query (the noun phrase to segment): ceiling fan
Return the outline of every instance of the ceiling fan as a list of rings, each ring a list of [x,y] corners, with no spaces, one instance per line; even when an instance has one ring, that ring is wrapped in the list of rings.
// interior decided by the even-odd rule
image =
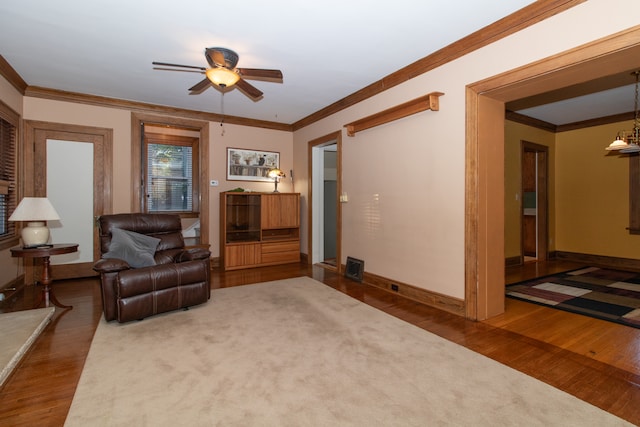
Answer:
[[[191,72],[205,74],[206,78],[189,88],[190,94],[199,94],[212,85],[223,92],[235,87],[254,101],[260,100],[264,93],[247,82],[246,79],[282,83],[283,77],[281,70],[249,68],[236,68],[239,57],[237,53],[227,48],[212,47],[205,49],[205,57],[210,67],[204,67],[158,62],[152,62],[156,69],[161,70]]]

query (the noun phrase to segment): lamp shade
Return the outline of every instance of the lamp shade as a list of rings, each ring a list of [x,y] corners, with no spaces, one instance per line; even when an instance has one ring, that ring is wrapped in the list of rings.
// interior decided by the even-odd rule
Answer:
[[[59,220],[60,218],[54,207],[46,197],[24,197],[8,219],[10,221],[36,221]]]
[[[207,69],[205,73],[207,77],[210,81],[218,86],[223,87],[231,87],[241,78],[237,73],[226,68],[218,67],[214,68]]]
[[[283,171],[277,168],[273,168],[275,169],[270,169],[267,174],[268,176],[268,177],[272,178],[285,177],[285,175]]]
[[[619,136],[617,136],[615,140],[607,147],[606,146],[606,150],[611,151],[616,151],[621,150],[628,147],[628,144]]]
[[[56,220],[60,219],[58,214],[50,202],[46,197],[24,197],[21,201],[8,220],[11,221],[28,221],[27,226],[22,229],[21,235],[24,247],[35,247],[47,244],[50,233],[44,222],[48,220]]]

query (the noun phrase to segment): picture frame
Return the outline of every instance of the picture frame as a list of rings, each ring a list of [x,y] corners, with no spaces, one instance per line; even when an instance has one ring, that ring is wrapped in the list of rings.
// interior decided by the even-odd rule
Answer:
[[[274,168],[279,168],[279,163],[280,153],[278,152],[253,150],[227,147],[227,180],[234,181],[246,181],[273,182],[273,178],[268,178],[268,171]]]

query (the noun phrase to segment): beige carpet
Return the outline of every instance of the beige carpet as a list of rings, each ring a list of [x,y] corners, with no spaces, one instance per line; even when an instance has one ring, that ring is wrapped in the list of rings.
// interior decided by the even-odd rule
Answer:
[[[485,357],[377,310],[309,278],[301,278],[215,290],[210,302],[187,311],[174,312],[123,325],[101,321],[97,330],[66,422],[67,426],[446,426],[614,426],[630,424],[574,397]]]
[[[0,314],[0,367],[2,370],[0,373],[0,386],[2,385],[49,322],[55,311],[53,307],[46,308],[20,311]]]

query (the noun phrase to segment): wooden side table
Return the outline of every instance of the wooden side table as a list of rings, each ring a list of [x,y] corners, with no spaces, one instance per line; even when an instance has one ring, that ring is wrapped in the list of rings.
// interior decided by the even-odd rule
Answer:
[[[50,302],[61,308],[67,309],[71,309],[72,307],[60,303],[55,296],[51,285],[52,281],[50,267],[50,256],[77,252],[78,248],[78,244],[55,244],[51,247],[45,247],[29,248],[15,247],[10,249],[12,257],[31,258],[43,258],[43,268],[41,281],[43,288],[38,300],[33,308],[39,307],[44,299],[45,307],[49,307]]]

